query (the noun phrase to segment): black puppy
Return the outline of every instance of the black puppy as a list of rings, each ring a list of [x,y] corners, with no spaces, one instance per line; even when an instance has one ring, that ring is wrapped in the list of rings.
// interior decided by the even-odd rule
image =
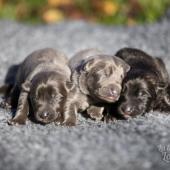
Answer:
[[[130,65],[131,69],[127,74],[123,82],[123,89],[119,101],[116,103],[106,107],[109,113],[113,116],[120,116],[126,118],[133,117],[137,115],[142,115],[152,110],[162,110],[166,111],[164,106],[166,101],[167,105],[169,103],[168,97],[165,97],[165,93],[170,89],[168,85],[169,83],[169,77],[164,62],[159,58],[154,58],[142,51],[137,49],[127,48],[119,50],[116,54],[116,56],[122,59]]]

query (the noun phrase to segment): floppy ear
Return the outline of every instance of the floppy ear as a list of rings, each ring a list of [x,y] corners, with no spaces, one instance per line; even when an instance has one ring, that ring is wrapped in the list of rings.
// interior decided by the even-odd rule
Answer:
[[[95,66],[97,62],[97,60],[93,58],[93,59],[90,60],[84,63],[84,71],[85,71],[89,72],[87,71],[91,70],[91,68]]]
[[[122,67],[123,67],[124,72],[127,73],[130,69],[130,65],[123,60],[116,56],[114,56],[113,59],[114,59],[116,64],[121,66]]]
[[[155,63],[160,72],[161,76],[161,78],[162,78],[164,82],[168,82],[169,80],[169,75],[167,70],[165,64],[161,58],[157,57],[155,59]]]
[[[130,68],[130,66],[126,63],[125,63],[122,65],[125,72],[125,73],[129,72]]]

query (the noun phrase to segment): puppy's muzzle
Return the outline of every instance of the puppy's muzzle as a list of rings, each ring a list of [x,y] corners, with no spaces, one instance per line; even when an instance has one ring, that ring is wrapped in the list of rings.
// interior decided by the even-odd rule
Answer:
[[[45,120],[48,119],[48,118],[50,114],[49,112],[43,112],[45,113],[41,113],[40,116],[41,118]]]
[[[128,105],[124,104],[126,105],[123,105],[120,107],[121,115],[122,113],[125,118],[135,117],[138,113],[138,112],[135,108],[134,106],[130,105],[126,104]]]
[[[125,105],[121,107],[122,112],[126,115],[131,115],[132,114],[134,109],[132,108],[134,107],[129,106],[125,106]]]
[[[57,111],[56,113],[52,111],[51,112],[49,111],[44,111],[42,112],[37,113],[37,114],[36,118],[38,122],[45,124],[50,123],[54,121],[55,121],[59,114]]]
[[[120,92],[121,90],[118,86],[114,85],[109,85],[109,86],[101,88],[99,92],[100,97],[104,99],[102,100],[105,100],[109,102],[114,102],[118,100],[120,96]]]

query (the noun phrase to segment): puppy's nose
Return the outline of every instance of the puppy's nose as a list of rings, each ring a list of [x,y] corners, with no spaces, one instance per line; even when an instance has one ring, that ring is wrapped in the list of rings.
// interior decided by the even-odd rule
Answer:
[[[110,95],[116,98],[118,98],[120,94],[120,91],[118,87],[114,86],[110,88]]]
[[[133,107],[129,106],[126,106],[122,107],[122,110],[125,115],[131,115],[133,111]]]
[[[111,95],[115,97],[118,97],[119,96],[119,92],[117,90],[113,89],[111,89],[110,92]]]
[[[47,119],[50,114],[47,112],[42,113],[40,116],[42,119]]]

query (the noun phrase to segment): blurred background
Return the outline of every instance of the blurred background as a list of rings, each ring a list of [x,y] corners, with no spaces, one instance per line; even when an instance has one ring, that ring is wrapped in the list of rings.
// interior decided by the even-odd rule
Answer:
[[[141,23],[150,23],[154,22],[159,19],[162,15],[164,15],[166,11],[170,6],[170,0],[0,0],[0,19],[8,19],[15,20],[32,24],[46,23],[47,24],[55,23],[64,20],[75,20],[82,19],[87,21],[92,22],[110,25],[114,24],[121,25],[133,25]]]

